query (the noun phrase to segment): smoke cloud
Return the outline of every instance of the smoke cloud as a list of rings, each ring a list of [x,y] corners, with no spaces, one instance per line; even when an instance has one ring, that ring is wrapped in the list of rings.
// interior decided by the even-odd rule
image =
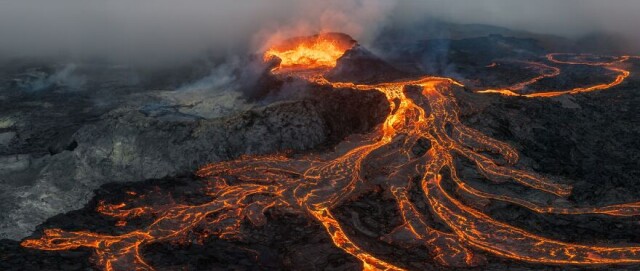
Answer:
[[[265,0],[181,0],[112,0],[98,1],[76,0],[0,0],[0,59],[20,57],[56,57],[102,59],[128,64],[151,63],[172,63],[198,57],[205,53],[212,55],[225,55],[258,50],[270,42],[297,34],[307,34],[319,31],[339,31],[347,33],[366,44],[387,24],[407,24],[426,19],[439,19],[459,23],[482,23],[547,34],[561,35],[574,38],[596,32],[610,32],[622,35],[640,49],[640,33],[633,28],[640,23],[640,2],[635,0],[613,0],[609,1],[591,0],[487,0],[483,1],[463,0],[390,1],[382,0],[333,0],[327,1]]]

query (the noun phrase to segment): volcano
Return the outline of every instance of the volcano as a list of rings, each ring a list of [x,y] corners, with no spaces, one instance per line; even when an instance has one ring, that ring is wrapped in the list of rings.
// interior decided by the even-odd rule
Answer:
[[[303,102],[322,122],[317,129],[328,130],[325,142],[311,148],[269,150],[261,154],[240,155],[199,167],[193,174],[103,186],[83,209],[51,218],[20,243],[3,243],[4,269],[15,269],[19,265],[40,268],[53,260],[61,269],[136,270],[232,269],[455,270],[460,268],[496,270],[518,266],[525,271],[558,268],[635,268],[640,261],[640,244],[614,240],[630,235],[640,213],[640,202],[586,202],[583,198],[589,186],[558,172],[541,172],[533,159],[552,159],[548,164],[559,164],[543,151],[527,149],[538,144],[535,140],[517,141],[524,130],[539,136],[536,140],[555,141],[542,135],[551,128],[535,122],[565,110],[598,105],[597,97],[614,103],[623,99],[617,94],[607,98],[608,92],[620,93],[620,86],[628,86],[637,57],[547,53],[534,59],[498,59],[477,67],[476,75],[509,65],[527,72],[509,77],[516,69],[507,68],[499,85],[489,86],[468,76],[426,75],[415,70],[404,71],[363,47],[347,34],[325,33],[289,39],[268,48],[261,57],[267,68],[269,81],[280,87],[291,81],[301,82],[316,102]],[[493,124],[486,115],[494,115],[494,123],[508,118],[519,119],[506,131],[486,133]],[[566,72],[603,73],[590,81],[566,82]],[[311,132],[292,132],[286,142],[299,142]],[[305,116],[291,125],[298,128],[315,123]],[[245,140],[260,140],[260,133],[244,134]],[[566,130],[581,128],[588,123],[565,124]],[[617,225],[613,232],[602,231],[603,226]],[[563,158],[559,148],[546,151]],[[297,111],[278,116],[294,119]],[[569,225],[580,229],[568,236]],[[278,133],[272,124],[268,133]],[[526,115],[532,122],[517,118]],[[595,225],[580,225],[587,220]]]

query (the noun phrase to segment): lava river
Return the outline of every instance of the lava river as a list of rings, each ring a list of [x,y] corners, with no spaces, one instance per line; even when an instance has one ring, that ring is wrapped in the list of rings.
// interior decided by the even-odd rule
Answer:
[[[409,234],[413,240],[428,248],[431,257],[439,264],[450,267],[467,267],[484,265],[488,254],[534,263],[583,265],[640,263],[640,246],[583,245],[552,240],[498,221],[476,209],[470,202],[487,200],[508,202],[541,213],[565,214],[600,214],[612,216],[640,216],[640,202],[601,207],[557,206],[550,201],[543,202],[516,196],[518,192],[498,194],[475,186],[458,176],[454,157],[462,157],[472,162],[477,172],[493,183],[513,183],[528,189],[544,192],[550,197],[561,199],[570,195],[573,187],[563,182],[515,166],[520,156],[514,148],[462,124],[453,91],[464,86],[452,78],[427,76],[408,80],[371,84],[361,84],[329,81],[322,75],[335,66],[337,59],[357,43],[342,34],[323,34],[315,36],[293,39],[271,48],[264,54],[265,60],[280,58],[280,65],[271,71],[275,76],[300,78],[314,84],[340,88],[381,91],[387,97],[391,110],[383,123],[370,133],[342,143],[332,152],[289,157],[283,155],[261,156],[247,156],[231,161],[216,163],[202,167],[196,174],[209,180],[211,201],[198,205],[171,204],[152,208],[127,208],[126,204],[100,206],[97,211],[105,215],[125,220],[146,214],[153,214],[156,220],[144,227],[122,235],[105,235],[87,231],[70,232],[57,229],[46,229],[41,237],[22,241],[24,247],[45,250],[68,250],[86,246],[94,250],[93,263],[104,270],[154,270],[145,261],[139,251],[143,247],[152,243],[182,240],[196,227],[208,227],[221,238],[231,238],[240,232],[241,223],[248,219],[255,227],[268,223],[264,212],[271,208],[311,217],[324,228],[336,246],[361,261],[364,270],[403,270],[402,264],[378,257],[351,239],[332,211],[342,203],[379,187],[393,195],[404,224],[387,235],[391,243],[400,242],[393,237],[399,232]],[[581,55],[551,54],[547,56],[550,63],[566,65],[596,65],[617,73],[614,81],[586,87],[521,94],[521,90],[544,78],[557,76],[561,72],[559,68],[540,63],[528,63],[540,71],[540,76],[507,88],[481,90],[476,92],[540,98],[602,90],[621,84],[631,74],[618,65],[633,57],[611,58],[604,62]],[[430,215],[420,212],[408,194],[411,188],[419,188],[428,204]],[[428,151],[418,154],[410,150],[420,140],[430,142]],[[444,187],[444,183],[458,187],[452,192]],[[434,218],[447,227],[436,228]],[[461,198],[453,194],[465,194]]]

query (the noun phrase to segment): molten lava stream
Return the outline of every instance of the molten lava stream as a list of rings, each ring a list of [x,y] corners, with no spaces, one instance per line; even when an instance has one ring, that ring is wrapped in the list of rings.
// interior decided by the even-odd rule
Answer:
[[[161,207],[146,207],[126,208],[126,204],[99,204],[97,212],[125,221],[142,215],[152,215],[154,221],[145,227],[120,235],[111,236],[84,231],[69,232],[58,229],[46,229],[40,238],[23,240],[22,246],[45,250],[65,250],[86,247],[94,250],[93,263],[104,270],[152,270],[140,254],[140,248],[156,242],[184,241],[198,228],[210,229],[220,238],[235,238],[241,231],[242,220],[248,219],[256,227],[268,222],[263,212],[272,208],[308,216],[322,225],[334,244],[345,252],[360,260],[364,270],[403,270],[404,263],[396,264],[378,257],[351,239],[332,212],[335,207],[379,186],[389,191],[396,201],[403,223],[383,238],[393,244],[406,243],[407,234],[413,239],[413,243],[425,247],[436,263],[451,267],[468,267],[486,264],[483,252],[517,260],[546,264],[595,264],[640,262],[640,248],[633,246],[590,246],[554,241],[497,221],[460,201],[443,189],[439,173],[446,168],[459,192],[485,200],[497,200],[519,205],[541,213],[575,214],[594,213],[616,216],[640,215],[640,202],[592,208],[555,206],[506,195],[494,194],[472,186],[458,177],[453,157],[459,155],[471,161],[479,173],[495,184],[510,182],[534,191],[542,191],[551,197],[562,198],[571,194],[571,187],[535,173],[513,167],[518,161],[518,153],[514,148],[464,125],[460,120],[453,90],[463,85],[450,78],[427,76],[410,80],[372,84],[339,83],[331,82],[322,75],[337,64],[337,59],[356,44],[348,36],[337,34],[323,34],[310,37],[293,39],[266,50],[265,59],[280,58],[280,64],[271,71],[277,76],[294,76],[319,85],[364,90],[375,89],[385,94],[392,110],[383,123],[374,131],[358,140],[343,143],[333,152],[295,157],[278,156],[245,156],[234,160],[206,165],[196,173],[209,181],[211,201],[198,205],[168,204]],[[420,213],[409,197],[409,189],[416,186],[422,187],[432,215],[447,226],[447,230],[436,229],[430,217]],[[530,97],[545,97],[602,89],[602,85],[582,89],[521,95],[509,90],[503,94]],[[559,69],[548,66],[538,66],[547,71],[541,76],[516,85],[519,89],[543,78],[557,75]],[[425,153],[417,154],[411,150],[419,140],[428,140],[430,147]],[[619,81],[605,86],[617,85],[629,75],[628,71],[612,67],[612,62],[600,64],[621,73]],[[486,152],[495,153],[499,158],[490,157]],[[557,62],[553,55],[548,55],[551,62]]]
[[[529,80],[504,89],[489,89],[477,91],[479,93],[494,93],[509,96],[514,96],[531,98],[550,97],[554,97],[569,94],[575,94],[594,91],[609,89],[622,83],[630,75],[630,71],[614,66],[627,61],[632,58],[638,58],[633,56],[622,56],[609,62],[592,62],[583,60],[569,61],[565,61],[557,60],[556,56],[563,55],[568,55],[572,56],[574,54],[565,54],[554,53],[545,55],[548,61],[559,64],[574,65],[602,66],[606,69],[617,73],[616,77],[612,82],[594,85],[586,87],[581,87],[565,90],[556,90],[537,92],[526,94],[518,93],[530,85],[537,82],[542,79],[558,76],[560,73],[560,69],[539,63],[529,63],[529,65],[540,67],[553,71],[551,72],[543,73],[539,76],[533,78]],[[591,55],[575,55],[579,58]]]

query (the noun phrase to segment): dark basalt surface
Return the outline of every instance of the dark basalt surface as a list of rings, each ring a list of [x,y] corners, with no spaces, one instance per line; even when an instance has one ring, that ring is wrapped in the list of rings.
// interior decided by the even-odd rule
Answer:
[[[403,72],[397,69],[360,45],[356,45],[355,47],[345,52],[343,56],[338,59],[336,67],[328,72],[325,76],[329,81],[336,82],[373,83],[387,82],[409,77],[412,75],[407,72]]]
[[[187,113],[180,104],[171,107],[134,105],[106,110],[87,110],[87,115],[63,113],[59,107],[33,114],[33,128],[13,124],[0,129],[0,133],[15,132],[18,136],[2,149],[2,155],[17,157],[0,163],[0,206],[4,211],[0,216],[0,237],[12,237],[0,241],[0,270],[92,270],[89,250],[50,252],[21,248],[18,239],[29,235],[36,224],[35,237],[44,229],[56,227],[68,230],[87,230],[112,234],[127,232],[148,222],[143,219],[133,220],[123,227],[116,227],[114,219],[97,215],[94,210],[99,201],[118,203],[129,198],[127,191],[159,198],[170,197],[177,202],[197,203],[207,199],[203,191],[204,181],[188,173],[203,163],[232,159],[242,154],[259,154],[290,150],[299,153],[326,150],[350,134],[367,132],[380,123],[388,111],[384,96],[374,91],[369,92],[324,88],[266,78],[279,89],[279,94],[260,94],[260,99],[294,93],[295,101],[278,101],[266,106],[213,118]],[[518,67],[517,61],[543,61],[547,49],[535,40],[494,35],[467,39],[422,41],[391,46],[381,38],[377,48],[385,48],[391,53],[379,59],[366,51],[353,51],[343,61],[342,72],[334,71],[334,79],[370,81],[379,76],[397,76],[430,72],[463,80],[468,89],[456,92],[462,121],[467,125],[517,148],[521,155],[520,166],[548,176],[557,177],[574,186],[571,201],[588,207],[640,200],[640,83],[638,61],[633,62],[631,78],[611,90],[547,99],[532,99],[474,94],[472,90],[488,85],[506,85],[532,76],[531,72]],[[142,253],[146,261],[159,270],[360,270],[361,263],[334,246],[324,230],[308,217],[271,210],[267,213],[268,223],[260,228],[245,223],[240,239],[225,240],[211,236],[201,242],[178,244],[161,243],[147,246]],[[345,203],[334,212],[350,237],[377,256],[411,270],[452,270],[435,264],[424,247],[418,246],[390,246],[382,237],[401,223],[396,205],[382,193],[371,193]],[[589,244],[624,244],[640,242],[637,218],[613,218],[596,215],[540,215],[509,204],[491,203],[483,211],[496,219],[541,235],[565,241]],[[562,67],[564,73],[557,78],[542,80],[533,87],[540,89],[556,89],[611,80],[613,76],[596,67]],[[537,265],[503,259],[488,255],[489,265],[463,270],[582,270],[586,267]],[[587,270],[639,270],[638,265],[591,266]],[[6,95],[3,103],[14,106],[13,112],[28,112],[32,109]],[[412,192],[416,206],[426,213],[428,208],[417,190]],[[496,59],[503,60],[505,67],[493,70],[484,67]],[[467,162],[460,160],[462,176],[469,179],[482,178],[464,170]],[[68,95],[70,102],[92,100],[80,95]],[[55,105],[56,94],[39,98]],[[27,133],[28,129],[40,129],[50,136],[38,137],[42,132]],[[117,148],[115,142],[127,143],[135,148]],[[25,168],[17,169],[20,159],[28,159]],[[102,148],[108,154],[131,150],[114,156],[99,154]],[[431,49],[446,46],[441,55]],[[374,73],[365,73],[367,65],[373,67]],[[61,125],[65,118],[76,125]],[[429,147],[424,141],[415,151]],[[34,210],[41,213],[35,216],[27,215]],[[51,121],[49,126],[35,125]],[[46,209],[37,206],[54,206]]]
[[[173,104],[160,103],[158,97],[140,93],[128,94],[129,99],[142,100],[142,104],[128,104],[114,109],[76,114],[75,110],[88,106],[75,100],[82,100],[69,93],[50,93],[42,96],[8,99],[5,104],[11,105],[5,114],[14,124],[2,129],[0,133],[10,135],[0,155],[0,230],[0,238],[20,239],[28,235],[34,227],[53,215],[82,207],[91,198],[93,190],[106,183],[150,179],[192,172],[205,163],[232,159],[242,154],[264,154],[282,151],[307,151],[324,149],[340,141],[347,135],[369,131],[384,119],[389,109],[385,96],[377,91],[335,90],[309,86],[298,86],[298,90],[305,93],[295,100],[277,100],[266,106],[255,106],[247,110],[211,118],[198,114],[208,108],[192,110],[193,105],[177,102]],[[68,104],[45,107],[38,105],[36,110],[30,103],[34,100],[56,97],[46,103],[52,103],[63,99],[58,95],[75,97],[67,100]],[[205,101],[219,98],[204,96]]]

